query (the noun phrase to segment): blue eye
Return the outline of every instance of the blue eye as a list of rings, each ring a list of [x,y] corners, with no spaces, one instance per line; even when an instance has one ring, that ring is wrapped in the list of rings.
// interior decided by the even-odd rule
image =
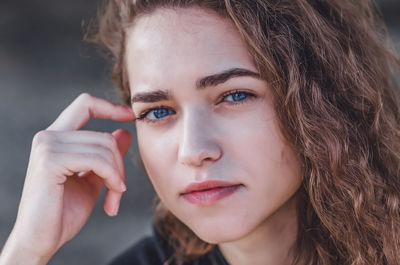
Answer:
[[[150,120],[155,120],[163,118],[167,116],[168,115],[173,114],[173,111],[169,109],[165,108],[155,108],[157,109],[150,110],[147,114],[147,118]]]
[[[145,120],[149,122],[156,122],[172,114],[175,114],[176,112],[168,107],[160,106],[158,107],[152,108],[145,111],[137,117],[137,120]],[[234,105],[244,103],[248,101],[250,97],[255,98],[256,98],[256,95],[248,92],[242,91],[237,91],[233,92],[226,93],[226,96],[222,96],[222,100],[218,103],[225,102],[229,102],[229,104]]]
[[[225,98],[224,96],[224,101],[233,102],[239,102],[244,100],[249,96],[251,96],[251,94],[246,92],[235,92],[228,94]]]
[[[172,114],[176,113],[172,110],[168,108],[164,107],[157,107],[159,108],[154,108],[146,111],[140,115],[137,119],[138,120],[142,120],[146,119],[149,121],[156,121],[161,119],[171,114]]]

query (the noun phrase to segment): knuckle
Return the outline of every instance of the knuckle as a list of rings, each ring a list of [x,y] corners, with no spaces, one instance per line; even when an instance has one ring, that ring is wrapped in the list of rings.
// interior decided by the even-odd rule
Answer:
[[[118,154],[117,150],[118,152],[118,144],[116,138],[114,136],[110,135],[111,139],[110,142],[111,140],[110,144],[111,150],[116,151]]]
[[[104,176],[102,176],[106,179],[113,179],[116,175],[117,177],[117,172],[112,164],[107,161],[103,158],[102,159],[103,161],[101,167],[102,165],[104,172]]]
[[[76,102],[79,104],[87,105],[91,105],[88,103],[91,102],[92,98],[92,97],[89,93],[83,92],[85,93],[81,93],[76,99]]]
[[[83,101],[88,100],[90,100],[92,97],[89,93],[85,92],[83,93],[81,93],[78,97],[78,99]]]
[[[53,161],[55,152],[54,152],[56,141],[55,142],[54,132],[48,131],[39,131],[34,137],[33,143],[32,146],[32,154],[37,158],[43,163],[47,163],[49,161]]]
[[[40,157],[44,159],[45,160],[50,160],[48,159],[52,158],[52,143],[48,142],[44,142],[42,143],[36,147],[36,153],[40,155]]]
[[[101,155],[100,154],[101,159],[100,160],[105,169],[108,173],[109,174],[114,175],[118,172],[113,159],[113,155],[111,151],[109,150],[107,150],[105,156]]]
[[[100,168],[105,169],[108,167],[109,161],[106,157],[104,153],[102,154],[86,154],[87,158],[89,158],[93,163],[95,165]]]
[[[106,160],[110,163],[114,162],[113,161],[113,153],[109,148],[105,147],[103,147],[102,150],[102,154]]]
[[[56,157],[48,145],[41,145],[36,151],[36,158],[35,160],[37,164],[38,165],[42,168],[47,170],[50,171],[55,168],[57,163],[57,159]]]
[[[106,140],[106,144],[111,150],[115,150],[115,149],[117,146],[117,142],[115,138],[112,134],[108,133],[103,133],[104,136]]]
[[[109,171],[111,176],[113,177],[120,178],[119,172],[115,164],[114,163],[110,163],[108,164],[109,168]]]
[[[33,138],[33,144],[34,146],[41,145],[49,141],[51,137],[51,133],[50,131],[42,130],[35,134]]]

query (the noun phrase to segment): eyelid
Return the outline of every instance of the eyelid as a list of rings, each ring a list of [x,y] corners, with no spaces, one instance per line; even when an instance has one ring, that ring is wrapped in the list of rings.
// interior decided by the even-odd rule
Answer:
[[[221,95],[219,100],[217,102],[218,104],[224,102],[223,100],[227,97],[234,94],[239,93],[245,93],[250,97],[257,97],[256,94],[253,93],[244,89],[238,89],[234,90],[231,90],[226,92]],[[244,102],[242,101],[246,101],[246,98],[245,100],[236,102],[230,102],[234,104]]]
[[[146,117],[151,111],[162,108],[168,109],[173,111],[171,112],[175,112],[172,108],[162,105],[158,106],[157,106],[146,109],[141,112],[140,113],[137,117],[137,120],[142,120],[146,119]],[[156,120],[149,120],[148,121],[152,122],[154,121],[158,121]]]

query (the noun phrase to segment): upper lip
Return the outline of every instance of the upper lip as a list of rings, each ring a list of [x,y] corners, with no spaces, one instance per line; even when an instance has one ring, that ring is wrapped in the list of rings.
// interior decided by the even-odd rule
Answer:
[[[206,190],[221,187],[226,187],[238,185],[238,184],[228,182],[224,181],[213,180],[209,180],[207,181],[199,182],[195,182],[190,184],[183,190],[182,195],[193,192]]]

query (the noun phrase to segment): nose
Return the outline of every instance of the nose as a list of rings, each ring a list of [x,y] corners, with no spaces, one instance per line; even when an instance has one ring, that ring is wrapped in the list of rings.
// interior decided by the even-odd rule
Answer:
[[[208,115],[200,110],[191,112],[184,117],[181,129],[181,136],[179,140],[179,144],[178,161],[182,164],[190,166],[199,167],[203,165],[207,161],[217,161],[222,155],[222,149],[218,142],[216,135],[216,131]]]

